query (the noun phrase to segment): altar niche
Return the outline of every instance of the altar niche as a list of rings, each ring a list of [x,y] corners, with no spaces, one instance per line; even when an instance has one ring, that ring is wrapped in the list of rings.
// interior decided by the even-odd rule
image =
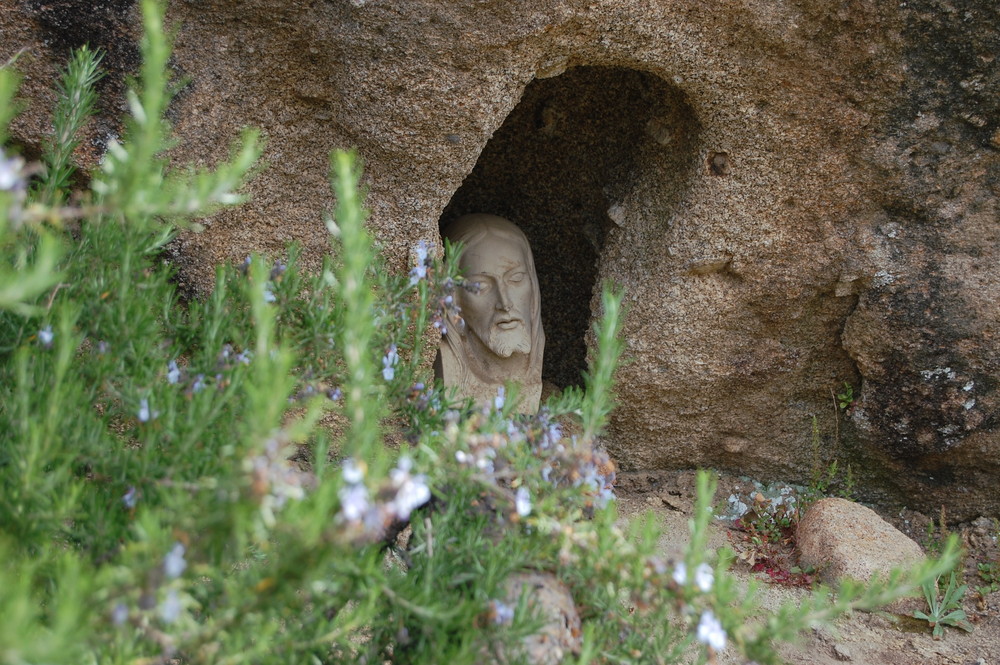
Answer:
[[[475,166],[447,206],[440,221],[442,227],[463,214],[486,213],[508,218],[524,231],[532,247],[541,295],[541,313],[546,339],[542,379],[562,388],[583,383],[582,373],[586,368],[586,336],[591,324],[591,301],[596,288],[602,251],[608,232],[622,221],[614,207],[625,199],[645,170],[678,174],[694,145],[696,123],[680,92],[655,75],[631,69],[587,66],[571,69],[558,77],[533,81],[526,89],[521,100],[484,148]]]

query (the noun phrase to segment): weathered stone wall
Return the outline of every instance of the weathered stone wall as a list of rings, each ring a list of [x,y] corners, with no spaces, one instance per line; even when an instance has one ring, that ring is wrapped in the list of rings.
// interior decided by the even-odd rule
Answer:
[[[174,67],[189,80],[172,108],[180,158],[208,164],[221,157],[242,126],[262,127],[268,138],[268,170],[251,185],[252,204],[209,220],[204,234],[181,237],[172,250],[192,291],[207,287],[214,265],[258,250],[280,255],[287,240],[300,240],[312,262],[327,249],[321,213],[331,206],[325,156],[333,147],[356,147],[366,163],[373,228],[395,268],[403,270],[418,239],[437,241],[440,220],[475,208],[510,216],[535,243],[541,277],[552,276],[543,299],[550,339],[545,379],[572,384],[583,361],[595,285],[612,278],[627,289],[626,362],[619,373],[621,403],[608,434],[607,446],[624,468],[718,466],[762,477],[807,478],[814,463],[811,416],[821,428],[820,460],[851,462],[869,497],[931,510],[945,502],[955,517],[1000,512],[1000,437],[997,433],[997,203],[1000,187],[1000,11],[993,0],[881,2],[877,0],[483,0],[458,3],[440,0],[172,1],[168,18],[178,26]],[[96,150],[112,131],[122,75],[134,57],[137,11],[128,1],[33,0],[0,5],[0,59],[28,46],[26,94],[39,95],[75,34],[114,51],[106,118],[93,129]],[[34,105],[14,129],[31,155],[45,126],[44,106]],[[845,380],[855,386],[858,403],[837,417],[833,395]]]

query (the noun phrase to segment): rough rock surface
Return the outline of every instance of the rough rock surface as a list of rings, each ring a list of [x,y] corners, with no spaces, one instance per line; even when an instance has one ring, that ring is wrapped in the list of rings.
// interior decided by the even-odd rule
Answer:
[[[796,539],[803,565],[815,567],[824,581],[831,584],[846,578],[866,583],[874,575],[886,577],[893,568],[906,567],[920,562],[924,557],[922,550],[916,543],[882,519],[872,510],[859,504],[839,498],[827,498],[817,502],[809,508],[797,526]]]
[[[268,139],[267,170],[248,188],[254,202],[206,221],[206,233],[181,237],[170,250],[191,292],[209,288],[214,265],[257,251],[280,255],[289,240],[301,241],[313,266],[328,246],[320,215],[331,207],[325,154],[333,147],[355,147],[366,162],[373,230],[395,269],[404,270],[418,239],[438,242],[439,222],[472,209],[504,215],[521,225],[535,246],[549,340],[544,379],[562,385],[579,382],[598,284],[611,278],[627,289],[626,363],[618,374],[621,403],[608,434],[608,448],[625,469],[714,466],[766,478],[806,479],[815,463],[850,462],[866,496],[931,511],[945,503],[954,518],[1000,513],[1000,436],[997,432],[998,382],[1000,134],[1000,5],[992,0],[722,0],[480,0],[458,3],[441,0],[172,0],[167,19],[178,26],[173,67],[188,81],[171,109],[180,159],[207,165],[223,156],[242,126],[262,127]],[[91,130],[92,159],[117,130],[123,76],[134,66],[138,11],[130,0],[14,0],[0,4],[0,62],[24,47],[25,95],[38,99],[13,127],[28,156],[37,155],[55,70],[69,47],[87,40],[109,49],[105,112]],[[847,380],[858,401],[839,414],[832,396]],[[813,415],[822,433],[818,455],[810,444]]]
[[[578,655],[582,645],[581,622],[572,596],[567,588],[554,576],[548,573],[526,572],[512,575],[505,581],[506,603],[511,607],[517,607],[523,593],[526,597],[529,611],[536,612],[538,617],[543,623],[538,631],[525,638],[516,646],[508,644],[498,645],[495,662],[504,664],[523,661],[535,665],[557,665],[573,655]]]

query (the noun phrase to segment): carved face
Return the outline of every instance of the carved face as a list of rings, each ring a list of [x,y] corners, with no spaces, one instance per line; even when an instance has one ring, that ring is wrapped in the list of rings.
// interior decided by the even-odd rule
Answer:
[[[497,356],[507,358],[516,353],[528,354],[531,350],[531,316],[535,295],[523,247],[517,242],[493,234],[489,234],[464,250],[460,262],[467,280],[479,286],[477,293],[463,290],[459,292],[459,303],[469,331]]]

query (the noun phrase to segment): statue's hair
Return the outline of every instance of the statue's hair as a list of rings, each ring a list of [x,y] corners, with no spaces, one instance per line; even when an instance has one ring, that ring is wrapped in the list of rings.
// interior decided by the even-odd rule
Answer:
[[[517,243],[523,250],[532,287],[535,295],[531,314],[531,327],[532,333],[529,371],[529,375],[540,376],[544,338],[540,315],[541,307],[539,286],[530,245],[523,231],[513,223],[501,217],[489,214],[476,213],[462,216],[447,225],[441,235],[453,243],[461,243],[462,251],[477,244],[488,236],[494,236]],[[465,340],[459,341],[458,337],[464,337],[464,330],[458,335],[452,335],[450,325],[449,334],[445,335],[446,342],[456,354],[458,360],[464,364],[463,354],[459,347]]]

